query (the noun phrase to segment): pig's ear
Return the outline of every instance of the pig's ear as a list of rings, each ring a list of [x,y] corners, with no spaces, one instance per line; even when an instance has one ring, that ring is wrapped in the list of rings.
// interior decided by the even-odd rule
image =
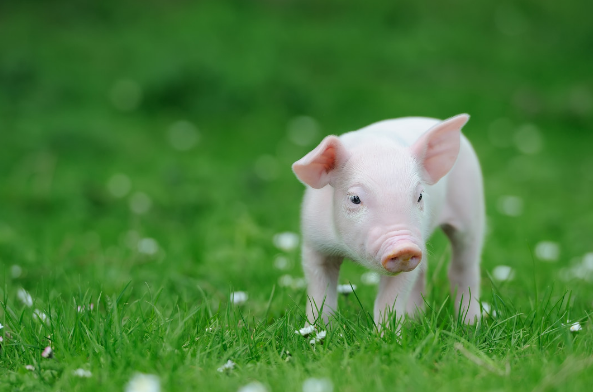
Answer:
[[[332,170],[338,166],[339,162],[343,162],[346,156],[346,151],[340,140],[337,136],[330,135],[324,138],[320,144],[313,150],[292,165],[292,169],[299,180],[303,183],[313,188],[320,189],[327,185],[330,182]]]
[[[430,129],[417,140],[411,148],[413,155],[424,169],[424,180],[430,185],[437,183],[440,179],[450,171],[458,157],[460,146],[460,142],[461,128],[466,124],[469,119],[469,115],[465,114],[460,114],[439,123]]]

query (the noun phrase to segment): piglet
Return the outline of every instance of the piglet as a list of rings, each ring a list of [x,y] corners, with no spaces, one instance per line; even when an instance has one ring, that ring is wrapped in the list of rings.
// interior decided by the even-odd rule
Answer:
[[[477,157],[468,140],[460,132],[470,117],[466,113],[442,121],[430,118],[410,117],[383,121],[340,136],[327,136],[315,149],[293,164],[293,171],[306,188],[302,209],[302,263],[308,283],[307,318],[312,324],[320,315],[326,323],[337,307],[337,287],[339,271],[344,257],[382,274],[374,308],[374,321],[381,326],[394,311],[398,318],[405,314],[412,315],[423,307],[427,251],[425,242],[437,227],[442,228],[452,244],[452,258],[448,272],[452,293],[456,299],[455,307],[462,310],[466,322],[471,323],[479,316],[480,272],[479,266],[485,228],[484,196],[481,171]]]

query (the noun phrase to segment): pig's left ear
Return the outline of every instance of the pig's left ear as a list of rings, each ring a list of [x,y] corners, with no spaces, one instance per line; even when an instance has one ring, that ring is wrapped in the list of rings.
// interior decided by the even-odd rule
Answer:
[[[424,169],[424,180],[430,185],[437,183],[440,179],[450,171],[458,157],[460,146],[460,137],[462,127],[466,124],[469,119],[469,115],[465,114],[461,114],[442,121],[430,129],[417,140],[411,149],[413,155]]]
[[[313,150],[292,165],[292,169],[299,180],[310,187],[317,189],[321,189],[330,183],[332,171],[342,162],[346,159],[346,151],[340,140],[337,136],[330,135],[324,138],[320,144]]]

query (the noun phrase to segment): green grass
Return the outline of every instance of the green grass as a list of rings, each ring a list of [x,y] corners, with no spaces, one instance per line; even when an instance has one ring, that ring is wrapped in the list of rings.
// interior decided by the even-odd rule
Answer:
[[[17,391],[122,390],[136,371],[158,375],[164,391],[234,390],[257,379],[271,391],[300,391],[306,378],[330,378],[336,391],[384,390],[493,391],[588,391],[593,381],[593,283],[583,270],[569,280],[564,275],[592,251],[593,139],[593,44],[592,5],[585,2],[531,2],[479,4],[463,0],[443,4],[336,1],[239,1],[167,2],[153,0],[135,6],[111,2],[23,2],[0,5],[0,319],[0,389]],[[444,118],[465,111],[473,116],[464,132],[478,151],[485,178],[489,231],[482,263],[482,300],[491,303],[497,314],[470,328],[459,321],[448,298],[446,268],[449,252],[444,236],[438,232],[431,241],[426,314],[415,320],[404,320],[399,338],[393,325],[380,335],[369,318],[377,288],[361,284],[362,267],[346,263],[339,281],[357,284],[356,296],[340,297],[338,320],[321,345],[312,346],[293,332],[304,324],[305,289],[278,286],[281,275],[302,276],[298,250],[284,252],[274,247],[272,239],[277,232],[297,231],[302,188],[290,171],[290,164],[310,150],[323,135],[348,131],[382,119],[416,115]],[[315,118],[320,128],[313,145],[301,146],[291,143],[286,132],[290,121],[301,114]],[[175,150],[168,141],[169,126],[180,120],[192,121],[200,132],[200,141],[188,151]],[[111,97],[120,80],[131,80],[141,93],[132,110],[120,110]],[[517,147],[514,135],[532,124],[544,143],[537,153],[527,154]],[[558,262],[545,262],[533,255],[537,242],[555,241],[561,249]],[[520,217],[501,214],[498,202],[507,194],[524,200]],[[109,191],[108,182],[118,172],[131,179],[130,193],[118,198]],[[132,213],[129,202],[138,191],[149,196],[152,203],[146,214]],[[502,283],[489,278],[496,265],[512,265],[516,278]],[[138,252],[139,238],[153,238],[159,246],[155,254]],[[229,305],[229,293],[244,290],[250,297],[243,306]],[[29,308],[16,298],[20,287],[31,293],[34,303]],[[264,155],[273,179],[262,178],[257,161]],[[216,372],[229,358],[238,365],[231,373]],[[286,271],[273,267],[278,254],[289,259]],[[571,333],[566,320],[580,321],[583,331]],[[92,371],[91,379],[71,374],[77,367]],[[40,356],[48,344],[55,350],[52,360]],[[47,324],[32,316],[36,308],[48,316]]]

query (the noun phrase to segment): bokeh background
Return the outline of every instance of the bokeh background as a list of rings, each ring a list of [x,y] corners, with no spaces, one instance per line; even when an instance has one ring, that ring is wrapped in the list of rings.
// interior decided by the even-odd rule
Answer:
[[[478,151],[485,179],[489,232],[483,258],[484,296],[488,299],[494,286],[508,297],[528,305],[535,286],[575,290],[574,306],[590,310],[593,299],[593,72],[593,3],[588,1],[509,1],[481,2],[457,0],[447,2],[314,0],[93,2],[56,0],[0,3],[0,256],[3,296],[14,300],[18,287],[64,301],[83,292],[117,294],[130,281],[136,293],[162,288],[164,295],[192,304],[201,301],[203,289],[216,305],[227,301],[230,289],[249,292],[251,314],[262,318],[274,284],[278,289],[268,317],[280,316],[288,306],[304,305],[304,290],[289,279],[301,276],[298,249],[273,243],[276,233],[298,232],[299,208],[303,187],[292,175],[289,165],[313,148],[326,134],[340,134],[383,119],[410,116],[445,118],[464,112],[472,116],[464,132]],[[371,310],[375,289],[361,284],[362,269],[348,263],[340,281],[359,284],[362,303]],[[447,288],[445,266],[434,274],[433,296],[445,299]],[[446,240],[438,233],[429,246],[435,259],[448,254]],[[499,265],[513,268],[499,279],[489,280]]]

